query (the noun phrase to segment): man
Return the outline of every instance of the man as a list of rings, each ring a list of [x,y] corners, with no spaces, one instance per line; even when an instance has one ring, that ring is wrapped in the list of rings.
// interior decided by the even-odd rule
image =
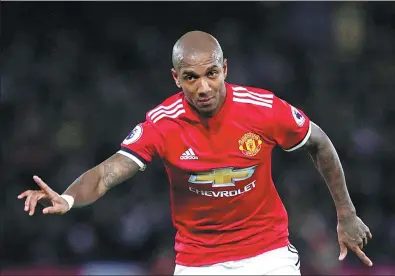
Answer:
[[[53,205],[44,209],[43,214],[64,214],[73,206],[83,206],[94,202],[114,186],[133,176],[136,172],[143,169],[157,155],[163,160],[171,186],[171,205],[173,221],[178,233],[175,238],[176,262],[175,275],[199,274],[300,275],[298,253],[288,240],[288,220],[286,211],[273,184],[271,176],[271,153],[274,146],[278,145],[288,152],[303,148],[309,152],[317,168],[327,183],[336,207],[338,218],[338,239],[340,247],[340,260],[344,259],[349,249],[353,250],[368,266],[373,264],[362,250],[371,234],[368,228],[358,217],[348,193],[342,168],[336,151],[326,134],[300,110],[280,99],[267,90],[230,84],[226,82],[227,64],[218,41],[207,33],[195,31],[184,34],[174,45],[172,74],[176,84],[183,91],[168,98],[161,104],[147,113],[145,122],[138,124],[122,143],[120,151],[102,163],[83,174],[60,196],[52,190],[38,177],[33,178],[42,190],[24,192],[18,198],[27,197],[24,210],[33,215],[38,200],[50,199]]]

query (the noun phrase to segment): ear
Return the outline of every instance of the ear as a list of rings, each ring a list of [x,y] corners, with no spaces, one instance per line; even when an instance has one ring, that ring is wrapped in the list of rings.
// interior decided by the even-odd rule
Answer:
[[[224,79],[226,79],[227,75],[227,68],[228,70],[227,63],[227,59],[224,59],[223,64],[223,69]]]
[[[178,73],[173,67],[171,70],[172,76],[175,82],[177,87],[180,88],[181,88],[180,82],[179,79]]]

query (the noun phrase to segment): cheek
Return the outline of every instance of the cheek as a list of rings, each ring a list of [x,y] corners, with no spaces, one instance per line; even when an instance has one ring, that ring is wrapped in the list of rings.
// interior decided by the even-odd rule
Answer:
[[[223,82],[220,80],[216,80],[216,81],[212,83],[211,88],[216,94],[218,94],[220,89],[221,89],[222,85]]]
[[[189,101],[194,99],[195,95],[196,94],[187,89],[183,89],[184,94],[187,100],[189,100]]]
[[[196,98],[198,89],[197,84],[198,83],[188,83],[190,84],[185,84],[182,86],[184,93],[188,99],[192,99]]]

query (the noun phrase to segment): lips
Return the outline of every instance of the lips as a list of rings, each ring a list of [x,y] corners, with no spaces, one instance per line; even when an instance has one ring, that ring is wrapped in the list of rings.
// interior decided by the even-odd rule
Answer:
[[[206,103],[210,102],[213,98],[214,97],[210,97],[208,98],[198,99],[198,102],[205,103]]]

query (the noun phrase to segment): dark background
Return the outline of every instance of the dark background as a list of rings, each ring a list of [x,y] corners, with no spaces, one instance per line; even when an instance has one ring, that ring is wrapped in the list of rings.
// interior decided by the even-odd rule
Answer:
[[[374,238],[365,250],[376,266],[369,270],[351,253],[343,264],[337,260],[339,252],[336,235],[336,213],[328,189],[305,152],[287,153],[278,150],[274,152],[273,172],[276,185],[290,215],[291,241],[301,252],[302,268],[306,273],[327,274],[395,274],[395,145],[395,4],[390,2],[244,2],[31,2],[24,2],[1,2],[1,111],[0,115],[2,151],[0,169],[3,191],[1,242],[3,272],[11,274],[17,269],[43,272],[76,274],[173,273],[174,258],[173,247],[174,232],[169,213],[168,182],[160,162],[155,162],[143,173],[112,190],[96,203],[83,209],[76,209],[64,216],[43,217],[40,213],[30,218],[23,210],[23,202],[15,199],[22,190],[36,188],[31,176],[38,174],[60,194],[79,175],[117,151],[120,143],[136,123],[143,120],[147,111],[177,91],[170,74],[172,46],[183,33],[195,29],[206,31],[217,37],[229,62],[228,82],[265,88],[303,110],[326,131],[336,147],[343,163],[351,195],[359,214],[371,229]]]

